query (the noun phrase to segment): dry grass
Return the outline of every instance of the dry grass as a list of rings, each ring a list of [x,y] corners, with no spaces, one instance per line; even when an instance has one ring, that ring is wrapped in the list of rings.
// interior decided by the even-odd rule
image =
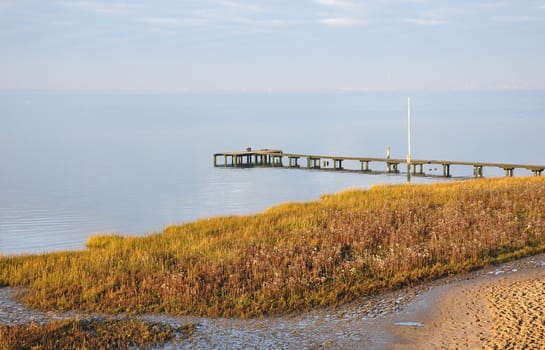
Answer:
[[[444,184],[377,186],[367,190],[350,190],[334,195],[325,195],[318,201],[300,204],[284,204],[252,216],[215,218],[165,228],[162,233],[142,238],[111,236],[91,237],[86,251],[0,258],[0,285],[29,287],[21,299],[30,306],[45,309],[70,309],[116,313],[160,312],[164,313],[246,317],[306,310],[317,306],[338,305],[379,291],[397,288],[403,285],[476,268],[487,264],[545,251],[545,177],[477,180]]]
[[[34,324],[11,326],[0,326],[0,349],[18,349],[16,350],[31,349],[111,349],[148,348],[161,345],[168,341],[174,340],[178,333],[188,336],[192,333],[193,326],[184,326],[177,329],[169,325],[160,323],[149,323],[133,320],[74,320],[56,321],[43,325]]]

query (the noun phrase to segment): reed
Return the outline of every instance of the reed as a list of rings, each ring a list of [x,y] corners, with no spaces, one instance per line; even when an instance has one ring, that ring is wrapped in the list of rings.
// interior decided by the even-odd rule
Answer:
[[[18,297],[32,308],[136,313],[157,312],[180,315],[236,316],[247,317],[307,310],[314,307],[338,305],[382,291],[544,251],[545,245],[545,177],[490,179],[427,185],[405,185],[375,186],[368,190],[349,190],[333,195],[324,195],[317,201],[305,203],[289,203],[274,207],[256,215],[209,218],[178,226],[167,226],[162,232],[141,238],[106,235],[89,238],[86,251],[0,258],[0,285],[26,287]]]
[[[193,325],[188,325],[177,328],[161,323],[148,323],[141,321],[127,319],[115,320],[106,320],[92,319],[90,320],[70,320],[54,321],[42,325],[34,323],[26,325],[0,326],[0,348],[8,350],[41,349],[109,349],[152,348],[174,340],[178,334],[185,338],[193,332]]]

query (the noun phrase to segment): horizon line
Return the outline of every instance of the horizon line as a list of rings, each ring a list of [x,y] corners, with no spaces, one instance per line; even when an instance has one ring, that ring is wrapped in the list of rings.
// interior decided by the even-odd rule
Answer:
[[[198,89],[194,90],[184,89],[135,89],[113,88],[89,88],[67,89],[50,89],[28,88],[4,88],[0,87],[0,93],[62,93],[66,94],[97,93],[126,94],[310,94],[333,93],[358,94],[359,93],[414,93],[425,92],[429,93],[464,92],[536,92],[545,91],[545,87],[528,88],[506,87],[474,88],[427,88],[405,89],[367,88],[348,88],[307,90],[303,89],[299,90],[265,89]]]

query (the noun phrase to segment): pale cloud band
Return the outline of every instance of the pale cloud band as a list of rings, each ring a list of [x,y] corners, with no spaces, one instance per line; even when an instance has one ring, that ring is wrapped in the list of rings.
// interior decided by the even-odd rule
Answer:
[[[541,22],[545,21],[545,17],[525,16],[495,16],[494,19],[496,22],[505,23],[515,23],[534,22]]]
[[[78,1],[74,2],[64,2],[64,6],[76,8],[83,11],[110,15],[127,13],[131,6],[130,4],[126,3],[107,2],[85,1]]]
[[[450,23],[447,21],[442,19],[424,18],[407,18],[402,20],[405,23],[424,26],[438,26],[447,25]]]
[[[334,7],[343,8],[352,8],[357,6],[356,3],[350,1],[340,0],[314,0],[314,2],[321,5]]]
[[[361,19],[347,18],[324,18],[326,19],[321,19],[319,22],[326,25],[334,27],[349,27],[358,26],[366,24],[366,21],[360,20]]]

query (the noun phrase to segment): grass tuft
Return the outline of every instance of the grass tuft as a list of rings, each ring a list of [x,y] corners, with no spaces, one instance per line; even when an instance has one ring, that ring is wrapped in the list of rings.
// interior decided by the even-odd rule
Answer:
[[[89,249],[114,248],[119,248],[123,244],[124,238],[118,235],[108,234],[110,235],[99,235],[90,237],[86,243],[86,247]]]

